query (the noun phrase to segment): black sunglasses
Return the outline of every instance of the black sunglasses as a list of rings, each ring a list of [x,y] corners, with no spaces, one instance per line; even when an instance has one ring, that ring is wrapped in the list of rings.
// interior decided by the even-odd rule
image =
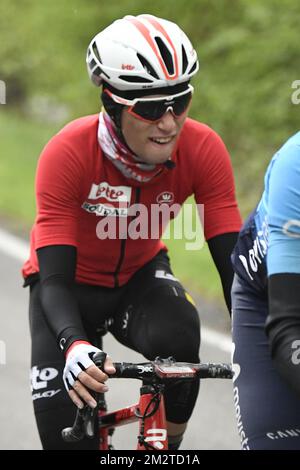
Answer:
[[[161,119],[166,112],[171,111],[177,119],[186,111],[190,103],[194,89],[191,85],[188,85],[187,89],[182,92],[173,95],[151,98],[137,98],[133,100],[129,100],[120,97],[107,90],[105,90],[115,102],[129,107],[127,111],[134,116],[147,122],[151,122],[152,123]]]

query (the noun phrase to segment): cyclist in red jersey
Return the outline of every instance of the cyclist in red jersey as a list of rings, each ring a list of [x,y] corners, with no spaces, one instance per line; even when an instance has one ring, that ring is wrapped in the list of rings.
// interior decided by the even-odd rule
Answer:
[[[233,174],[229,155],[222,140],[210,127],[186,117],[193,92],[190,80],[199,67],[196,53],[184,32],[175,23],[149,15],[127,16],[116,21],[94,37],[88,48],[87,63],[90,78],[102,91],[103,110],[99,114],[80,118],[67,125],[49,141],[42,153],[38,164],[36,182],[37,215],[31,234],[31,254],[23,269],[25,284],[30,286],[30,320],[32,340],[32,387],[35,413],[43,449],[73,448],[61,441],[60,430],[72,422],[75,408],[72,401],[80,408],[85,402],[94,408],[95,402],[89,390],[106,391],[106,374],[114,371],[110,358],[105,361],[105,373],[98,370],[92,362],[93,353],[98,350],[93,344],[97,329],[105,322],[114,336],[125,345],[141,353],[148,359],[173,356],[179,361],[199,362],[200,328],[198,313],[190,297],[171,271],[167,249],[161,238],[166,222],[153,217],[153,209],[170,208],[169,219],[173,217],[189,195],[194,195],[197,204],[204,205],[204,232],[212,257],[220,275],[227,307],[230,311],[230,291],[233,275],[229,257],[242,224],[235,197]],[[196,401],[199,383],[178,382],[166,387],[165,396],[168,428],[169,448],[178,449]],[[76,449],[95,448],[96,440],[73,444]]]

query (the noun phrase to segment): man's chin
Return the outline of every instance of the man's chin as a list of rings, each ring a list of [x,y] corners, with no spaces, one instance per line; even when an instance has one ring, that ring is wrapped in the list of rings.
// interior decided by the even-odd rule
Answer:
[[[171,157],[172,153],[172,149],[168,149],[167,153],[166,151],[162,151],[165,149],[161,149],[161,151],[153,152],[150,153],[150,152],[142,159],[145,163],[152,164],[162,164],[169,160]]]
[[[169,156],[167,157],[163,157],[152,158],[150,156],[147,160],[147,162],[148,164],[157,165],[166,163],[170,158]]]

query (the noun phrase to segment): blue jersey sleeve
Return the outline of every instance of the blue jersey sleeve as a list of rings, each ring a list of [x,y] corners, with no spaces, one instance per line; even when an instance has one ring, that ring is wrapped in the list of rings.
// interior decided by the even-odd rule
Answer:
[[[267,267],[268,275],[279,273],[300,273],[300,137],[287,143],[279,152],[275,159],[270,169],[270,173],[266,175],[268,189],[267,194],[269,237],[269,244],[267,258]]]

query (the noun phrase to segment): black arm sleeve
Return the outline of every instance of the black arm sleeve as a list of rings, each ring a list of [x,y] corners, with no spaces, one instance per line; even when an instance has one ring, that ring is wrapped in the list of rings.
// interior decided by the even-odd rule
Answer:
[[[219,273],[223,289],[224,296],[227,307],[230,315],[231,315],[231,290],[233,278],[233,270],[231,262],[231,254],[236,243],[238,235],[238,232],[230,232],[232,233],[227,233],[211,238],[208,242],[209,249],[217,269]]]
[[[74,246],[60,245],[49,246],[38,249],[37,253],[40,271],[41,291],[40,297],[47,321],[57,340],[60,349],[64,351],[76,340],[88,340],[82,324],[79,307],[73,292],[76,267],[77,251]]]
[[[268,281],[269,303],[269,312],[266,323],[266,332],[269,338],[271,348],[271,352],[276,368],[283,377],[300,396],[300,274],[283,273],[271,275]]]

